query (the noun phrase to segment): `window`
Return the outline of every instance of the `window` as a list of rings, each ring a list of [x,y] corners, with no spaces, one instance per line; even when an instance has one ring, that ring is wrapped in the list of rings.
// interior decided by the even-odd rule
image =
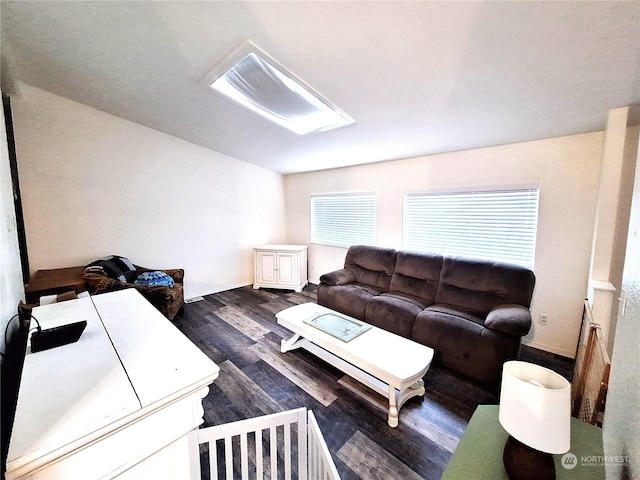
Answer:
[[[406,194],[404,201],[404,248],[412,250],[437,252],[447,255],[455,255],[479,258],[517,264],[530,268],[534,265],[535,246],[538,212],[539,187],[496,190],[435,192],[430,193]]]
[[[311,243],[347,247],[353,245],[376,245],[376,219],[377,199],[375,193],[356,193],[352,194],[327,194],[311,196]]]

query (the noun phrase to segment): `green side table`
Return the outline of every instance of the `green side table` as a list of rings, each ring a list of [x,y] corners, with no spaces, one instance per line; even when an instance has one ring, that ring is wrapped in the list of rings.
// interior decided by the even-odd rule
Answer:
[[[474,413],[463,436],[442,476],[442,480],[508,480],[502,461],[503,448],[509,434],[501,427],[498,419],[499,405],[484,405],[478,407]],[[567,453],[575,455],[566,457],[563,465],[563,454],[554,455],[557,479],[576,479],[585,480],[605,478],[605,469],[603,461],[602,429],[571,417],[571,450]]]

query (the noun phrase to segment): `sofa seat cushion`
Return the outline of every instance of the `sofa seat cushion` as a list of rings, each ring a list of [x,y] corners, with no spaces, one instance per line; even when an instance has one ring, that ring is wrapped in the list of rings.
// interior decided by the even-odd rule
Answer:
[[[317,291],[317,303],[349,316],[362,320],[364,319],[366,305],[371,299],[384,292],[384,290],[373,286],[360,283],[350,283],[352,284],[332,286],[320,285]]]
[[[428,301],[409,295],[396,292],[389,292],[377,296],[370,299],[367,304],[363,321],[396,334],[409,338],[411,334],[416,316],[428,305]]]
[[[425,310],[434,314],[443,319],[449,318],[454,319],[461,319],[472,322],[481,326],[484,326],[485,320],[485,315],[475,311],[461,307],[443,304],[434,304],[427,307]]]
[[[434,305],[420,312],[416,317],[411,337],[413,340],[431,347],[435,350],[434,363],[459,372],[463,372],[471,378],[494,385],[499,385],[502,366],[505,361],[517,358],[520,346],[520,337],[505,334],[501,332],[485,328],[482,324],[482,318],[473,312],[456,310],[446,306]]]

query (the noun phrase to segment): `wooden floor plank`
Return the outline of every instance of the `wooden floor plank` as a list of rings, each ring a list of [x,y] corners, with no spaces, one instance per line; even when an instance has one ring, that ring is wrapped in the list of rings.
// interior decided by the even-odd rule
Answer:
[[[295,353],[283,354],[278,350],[274,348],[264,341],[263,343],[257,343],[250,347],[257,356],[270,365],[286,378],[298,386],[326,407],[332,403],[337,398],[335,392],[335,380],[326,376],[321,370],[315,369],[295,355]]]
[[[263,361],[259,361],[251,366],[244,369],[245,374],[260,386],[264,392],[268,394],[273,400],[285,410],[289,410],[304,407],[315,412],[328,410],[322,404],[297,385],[285,378],[269,364]]]
[[[245,314],[255,322],[267,329],[279,335],[280,337],[285,338],[291,336],[292,332],[276,322],[275,315],[270,311],[263,308],[259,305],[251,305],[243,309]]]
[[[366,402],[367,402],[372,406],[385,414],[388,413],[388,406],[389,402],[387,398],[372,390],[356,380],[346,375],[339,379],[338,383]]]
[[[228,305],[217,309],[216,314],[217,316],[242,333],[253,340],[256,341],[260,340],[264,335],[270,332],[270,330],[266,329],[243,313],[243,310],[235,306]]]
[[[216,408],[225,408],[232,407],[234,411],[239,412],[239,419],[248,418],[279,412],[283,410],[281,406],[276,402],[255,383],[230,361],[225,361],[220,364],[220,371],[219,380],[216,385],[224,395],[227,400],[226,404],[221,404]]]
[[[453,433],[450,429],[444,428],[437,422],[432,421],[433,416],[425,415],[425,410],[418,408],[412,408],[408,404],[401,413],[402,421],[418,433],[427,438],[449,452],[453,453],[464,430]]]
[[[291,302],[297,304],[301,304],[311,302],[315,301],[314,300],[310,294],[306,293],[290,293],[286,295],[286,299]]]
[[[404,480],[424,480],[424,478],[415,472],[402,462],[388,453],[385,449],[371,440],[358,430],[343,446],[337,453],[337,456],[355,472],[363,478],[374,480],[403,479]]]
[[[294,305],[296,304],[283,298],[281,299],[276,299],[265,303],[261,305],[262,308],[270,312],[275,315],[277,313]]]
[[[205,317],[209,323],[209,328],[202,327],[198,327],[197,331],[199,340],[208,345],[214,345],[219,353],[215,358],[211,357],[217,364],[226,360],[230,360],[241,368],[258,360],[258,359],[248,348],[256,342],[231,326],[214,314],[210,314]]]

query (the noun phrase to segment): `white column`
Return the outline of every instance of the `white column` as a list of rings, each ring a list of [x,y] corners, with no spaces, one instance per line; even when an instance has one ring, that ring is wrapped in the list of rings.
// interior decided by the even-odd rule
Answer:
[[[629,219],[637,150],[637,129],[628,129],[629,107],[620,107],[609,111],[603,149],[593,241],[588,298],[592,306],[595,321],[601,325],[604,339],[612,338],[615,331],[615,323],[611,319],[616,318],[618,306],[617,297],[619,295]],[[611,341],[607,349],[611,352]]]

